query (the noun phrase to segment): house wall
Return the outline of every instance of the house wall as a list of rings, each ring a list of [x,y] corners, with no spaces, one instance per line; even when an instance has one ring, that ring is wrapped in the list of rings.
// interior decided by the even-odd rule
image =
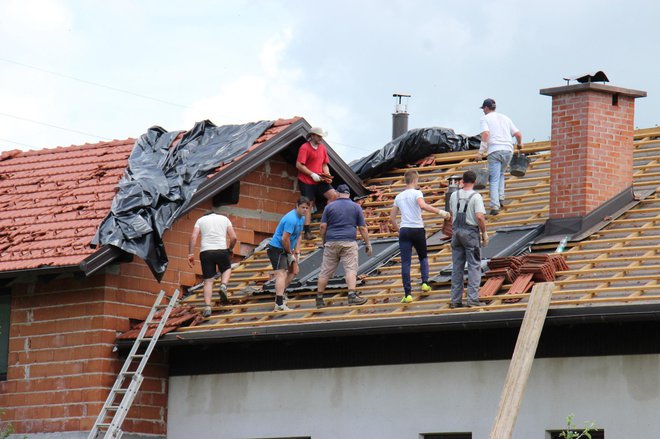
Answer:
[[[296,201],[300,196],[295,165],[288,164],[279,154],[266,161],[258,168],[241,180],[239,204],[223,207],[220,211],[230,218],[237,234],[238,242],[235,250],[238,254],[246,255],[265,238],[269,238],[274,232],[282,216],[294,208]]]
[[[480,361],[277,371],[170,377],[168,438],[246,438],[311,437],[315,439],[376,437],[398,439],[419,439],[420,433],[471,432],[474,438],[487,438],[495,416],[509,361]],[[540,359],[535,360],[512,438],[544,438],[544,431],[563,429],[566,415],[574,413],[576,424],[583,425],[583,421],[593,421],[611,438],[660,437],[660,354],[647,355]]]
[[[12,300],[8,379],[0,384],[0,406],[6,410],[2,420],[11,422],[19,434],[69,432],[68,437],[87,437],[82,432],[90,430],[123,362],[113,350],[116,335],[131,328],[129,319],[144,320],[157,294],[162,288],[170,295],[175,289],[193,285],[201,281],[198,257],[192,270],[187,259],[190,234],[196,220],[211,209],[211,201],[206,201],[178,220],[163,236],[170,263],[161,283],[157,282],[144,262],[136,257],[133,262],[117,264],[107,268],[103,272],[84,279],[70,275],[50,281],[35,278],[12,285]],[[237,231],[239,242],[236,250],[242,249],[246,252],[268,235],[273,233],[282,215],[292,209],[298,196],[295,168],[276,156],[242,180],[240,203],[225,208]],[[168,358],[156,352],[145,372],[145,380],[123,427],[124,431],[139,434],[166,435]]]

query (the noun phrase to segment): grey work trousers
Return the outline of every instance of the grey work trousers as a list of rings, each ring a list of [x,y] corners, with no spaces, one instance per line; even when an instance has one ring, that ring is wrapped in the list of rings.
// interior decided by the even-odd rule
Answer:
[[[452,249],[452,270],[451,303],[462,303],[462,297],[464,281],[464,269],[467,261],[468,279],[467,296],[469,302],[478,302],[478,294],[481,278],[480,234],[478,228],[473,226],[456,228],[453,232],[451,245]]]

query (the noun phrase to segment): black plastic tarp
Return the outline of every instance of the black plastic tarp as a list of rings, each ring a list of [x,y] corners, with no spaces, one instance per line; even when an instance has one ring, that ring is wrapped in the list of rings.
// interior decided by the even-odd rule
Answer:
[[[217,126],[208,120],[196,123],[190,131],[184,134],[180,142],[175,147],[169,148],[180,132],[168,132],[160,127],[152,127],[137,140],[129,159],[125,173],[118,185],[118,191],[113,200],[110,212],[100,225],[91,246],[111,245],[143,258],[159,282],[167,269],[168,260],[162,239],[164,232],[171,227],[178,215],[186,209],[199,185],[218,167],[245,152],[263,132],[273,124],[270,120],[240,125]]]
[[[381,149],[365,157],[351,162],[349,166],[363,179],[371,177],[394,167],[400,167],[414,162],[432,154],[475,149],[479,149],[480,141],[480,136],[468,136],[461,134],[456,134],[453,129],[437,127],[413,129],[409,131],[388,143]]]

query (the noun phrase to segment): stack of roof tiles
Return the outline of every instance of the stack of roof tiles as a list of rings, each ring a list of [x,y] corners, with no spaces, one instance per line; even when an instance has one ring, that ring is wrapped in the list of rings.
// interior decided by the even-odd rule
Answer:
[[[567,270],[568,266],[561,254],[545,254],[529,254],[522,257],[512,256],[508,257],[494,258],[488,263],[490,270],[483,275],[487,280],[480,290],[479,297],[484,298],[496,295],[506,280],[512,284],[506,295],[517,295],[526,293],[533,285],[535,281],[550,282],[555,280],[557,271]],[[518,302],[520,298],[512,298],[504,300],[508,303]]]

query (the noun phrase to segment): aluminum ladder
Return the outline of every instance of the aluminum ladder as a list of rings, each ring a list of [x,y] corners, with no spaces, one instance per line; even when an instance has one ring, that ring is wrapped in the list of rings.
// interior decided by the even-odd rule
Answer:
[[[96,439],[100,437],[107,439],[120,439],[123,433],[121,427],[138,392],[143,379],[142,373],[156,344],[172,310],[177,302],[180,293],[177,288],[167,304],[162,304],[166,297],[165,292],[161,290],[143,325],[105,402],[87,439]],[[152,321],[159,310],[164,310],[159,322]],[[146,336],[147,330],[157,324],[153,336]],[[123,394],[119,403],[117,398]],[[108,422],[105,418],[113,418]]]

